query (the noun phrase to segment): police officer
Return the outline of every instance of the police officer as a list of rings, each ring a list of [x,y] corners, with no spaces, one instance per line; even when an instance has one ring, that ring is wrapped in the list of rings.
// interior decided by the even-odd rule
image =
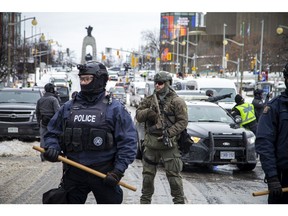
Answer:
[[[287,136],[288,126],[288,65],[287,63],[283,71],[285,82],[286,87],[285,91],[278,96],[270,100],[264,108],[263,112],[259,120],[257,132],[255,145],[256,151],[260,156],[260,160],[263,170],[265,174],[265,181],[267,182],[269,191],[268,202],[270,204],[288,204],[288,193],[282,193],[282,187],[288,187],[288,138]]]
[[[108,78],[108,73],[106,67],[100,63],[91,61],[83,65],[78,65],[81,90],[74,98],[64,104],[51,120],[48,126],[48,132],[45,136],[45,140],[46,150],[43,157],[52,162],[56,162],[59,154],[61,152],[70,159],[79,163],[106,174],[107,176],[103,179],[71,166],[65,169],[63,179],[64,188],[69,191],[68,198],[70,204],[84,204],[87,198],[88,193],[92,191],[98,204],[120,204],[123,200],[123,193],[118,184],[129,164],[133,162],[136,156],[137,146],[137,133],[131,117],[124,105],[107,94],[105,89]],[[63,140],[58,138],[63,135]]]
[[[227,98],[231,98],[232,94],[233,93],[226,94],[224,95],[214,96],[214,94],[213,90],[208,89],[205,93],[207,94],[205,95],[209,97],[208,98],[207,100],[210,102],[216,102],[223,99]]]
[[[240,127],[243,127],[250,130],[255,134],[256,134],[257,128],[257,123],[254,108],[253,104],[246,102],[245,101],[243,97],[239,94],[238,93],[235,97],[235,99],[236,105],[232,108],[231,113],[231,114],[233,117],[240,116],[242,120],[241,124],[240,122]]]
[[[172,76],[165,72],[160,72],[154,75],[155,90],[153,94],[147,97],[141,102],[136,111],[136,118],[139,123],[145,122],[145,129],[144,148],[142,161],[143,165],[143,172],[142,195],[140,199],[140,204],[150,204],[154,190],[154,180],[157,170],[157,166],[161,160],[162,160],[170,186],[174,204],[184,204],[184,196],[182,178],[180,174],[182,170],[183,166],[179,149],[178,150],[177,139],[179,138],[179,134],[187,127],[188,121],[187,107],[185,101],[177,95],[171,87],[172,83]],[[157,107],[159,104],[160,116]],[[158,97],[156,102],[154,94]]]
[[[269,100],[270,93],[269,95],[268,93],[265,99],[265,101],[263,101],[263,90],[261,89],[255,89],[253,93],[254,93],[254,97],[252,103],[254,107],[255,111],[256,118],[257,122],[258,122],[261,115],[263,111],[264,106],[266,105]]]
[[[55,93],[55,86],[51,83],[47,83],[44,87],[45,92],[43,96],[37,101],[36,108],[36,115],[37,121],[40,127],[40,147],[44,148],[44,135],[47,131],[47,126],[50,120],[53,116],[58,110],[60,106],[57,96]],[[43,157],[43,156],[42,152],[40,156],[42,162],[45,161]]]

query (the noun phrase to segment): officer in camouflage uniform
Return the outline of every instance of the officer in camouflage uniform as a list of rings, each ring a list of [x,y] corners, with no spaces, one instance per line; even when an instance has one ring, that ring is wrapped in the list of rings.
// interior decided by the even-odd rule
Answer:
[[[154,192],[154,180],[157,170],[157,166],[161,160],[163,163],[170,186],[174,204],[184,204],[184,196],[182,179],[180,172],[182,171],[183,165],[180,152],[178,148],[177,141],[181,132],[187,127],[188,121],[187,107],[185,101],[176,94],[174,90],[170,87],[172,83],[172,78],[167,72],[161,72],[154,75],[155,88],[154,93],[143,100],[136,111],[136,118],[139,123],[144,122],[145,124],[145,132],[143,157],[142,161],[143,165],[143,173],[142,195],[140,199],[140,204],[150,204],[152,196]],[[157,106],[154,95],[156,94],[161,114],[157,113]],[[167,135],[169,139],[169,144],[163,142],[166,136]],[[164,123],[164,128],[162,124],[162,123]]]

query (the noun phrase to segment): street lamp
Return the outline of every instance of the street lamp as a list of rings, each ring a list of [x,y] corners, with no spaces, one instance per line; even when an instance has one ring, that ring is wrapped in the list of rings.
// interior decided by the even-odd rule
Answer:
[[[277,34],[279,34],[279,35],[283,33],[284,30],[282,29],[288,29],[288,26],[280,25],[279,24],[276,30]]]
[[[189,39],[189,28],[187,28],[187,39],[182,41],[182,43],[180,44],[185,45],[186,43],[186,64],[185,73],[188,74],[188,68],[189,70],[188,63],[188,58],[189,44],[193,45],[193,46],[197,47],[199,45],[196,43],[190,42]],[[193,68],[195,71],[196,67],[196,51],[194,52],[193,63]]]
[[[163,45],[167,43],[171,45],[173,45],[173,54],[172,52],[173,56],[173,64],[174,62],[174,46],[175,42],[174,41],[170,42],[166,40],[163,40],[162,43]],[[176,53],[177,59],[177,64],[176,68],[178,68],[178,55],[179,49],[177,49],[177,55]],[[174,73],[174,68],[173,71]]]
[[[31,23],[33,26],[37,25],[37,21],[35,17],[30,17],[28,18],[24,18],[24,19],[14,23],[10,22],[8,24],[8,79],[7,83],[8,87],[10,85],[10,81],[11,69],[11,46],[12,46],[10,42],[11,38],[10,39],[11,35],[10,30],[10,26],[14,26],[20,24],[22,22],[26,22],[24,21],[30,20],[32,19]],[[26,55],[25,48],[26,44],[25,37],[25,24],[24,27],[24,58],[23,65],[24,69],[23,74],[25,78],[25,74],[26,66],[25,68]]]
[[[179,41],[179,35],[177,38],[177,41],[173,40],[171,43],[173,46],[176,41],[177,45],[177,49],[176,54],[177,52],[176,59],[176,74],[178,74],[179,70],[179,44],[181,44]]]
[[[223,43],[223,62],[224,60],[226,65],[227,62],[225,52],[225,47],[228,43],[229,42],[230,42],[242,47],[242,48],[244,47],[244,43],[240,43],[231,39],[225,38],[224,36]],[[237,66],[237,88],[238,86],[238,79],[239,67],[240,61],[239,63],[239,59],[238,57],[237,61],[238,62],[229,60],[231,62],[236,64]],[[243,72],[243,71],[241,73],[241,82],[239,91],[241,95],[242,84]],[[225,70],[223,66],[223,68],[223,73]]]
[[[226,67],[225,68],[226,58],[225,51],[225,47],[227,43],[225,45],[226,33],[226,26],[227,26],[224,22],[223,27],[223,46],[222,61],[222,66],[223,74],[225,74],[225,69]]]

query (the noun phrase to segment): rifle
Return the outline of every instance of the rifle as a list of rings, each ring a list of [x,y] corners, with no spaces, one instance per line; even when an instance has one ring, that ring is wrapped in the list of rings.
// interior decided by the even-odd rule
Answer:
[[[164,121],[163,116],[161,114],[158,101],[156,94],[154,92],[153,96],[155,101],[157,111],[159,115],[162,127],[163,144],[166,146],[171,147],[172,147],[172,144],[170,140],[169,139],[168,133],[167,132],[166,125]]]

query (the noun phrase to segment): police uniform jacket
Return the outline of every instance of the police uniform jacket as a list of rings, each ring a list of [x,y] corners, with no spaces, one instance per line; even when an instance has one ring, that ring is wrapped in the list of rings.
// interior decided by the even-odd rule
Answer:
[[[131,117],[125,106],[120,102],[108,97],[105,92],[101,93],[93,102],[88,102],[80,92],[75,98],[65,103],[54,116],[47,127],[48,131],[44,138],[46,147],[64,151],[64,153],[68,158],[84,165],[102,164],[106,162],[114,161],[114,168],[115,168],[123,173],[134,160],[136,156],[137,144],[137,133]],[[81,130],[81,125],[86,124],[93,128],[93,125],[98,125],[98,128],[91,129],[90,134],[75,135],[75,130],[71,140],[72,146],[77,148],[71,150],[67,149],[65,145],[70,138],[64,135],[70,131],[67,125],[72,124],[74,128]],[[106,148],[97,150],[97,137],[99,134],[99,129],[101,133],[107,131],[113,135],[112,140],[113,144]],[[99,125],[99,119],[98,114],[95,110],[98,105],[102,110],[106,110],[103,116],[105,115],[105,120]],[[89,138],[95,131],[98,133],[93,140]],[[81,144],[83,145],[76,145],[79,139]],[[75,128],[80,124],[79,128]],[[73,113],[78,114],[73,116]],[[111,143],[111,137],[109,142]],[[80,146],[81,148],[76,150]]]
[[[260,156],[263,171],[265,172],[267,178],[277,175],[277,168],[284,170],[288,170],[288,98],[287,94],[283,92],[280,96],[276,97],[268,102],[264,109],[262,114],[259,120],[256,137],[255,147],[257,152]]]

